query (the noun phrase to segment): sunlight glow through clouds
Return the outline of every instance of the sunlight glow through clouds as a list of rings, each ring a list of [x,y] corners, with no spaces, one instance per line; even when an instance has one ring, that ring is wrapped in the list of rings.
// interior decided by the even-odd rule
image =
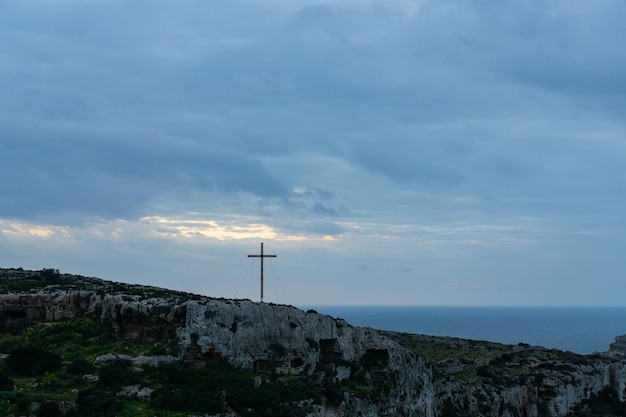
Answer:
[[[121,219],[97,222],[81,227],[64,227],[42,224],[19,222],[6,219],[0,219],[0,235],[33,239],[44,238],[67,238],[75,240],[82,236],[90,235],[98,239],[122,239],[128,236],[144,236],[155,235],[166,238],[179,238],[191,239],[195,238],[214,239],[221,241],[232,240],[259,239],[279,241],[324,241],[335,240],[336,237],[324,235],[314,235],[302,233],[290,233],[279,230],[267,224],[259,223],[251,219],[245,220],[228,220],[182,219],[157,216],[142,217],[136,222]]]
[[[68,235],[66,227],[38,225],[21,222],[15,222],[8,220],[0,220],[0,233],[18,237],[23,236],[30,237],[47,238],[56,235]]]
[[[140,222],[158,226],[158,230],[156,233],[162,236],[191,238],[196,237],[212,238],[220,240],[262,239],[280,241],[297,241],[316,240],[320,237],[313,237],[302,234],[295,234],[283,233],[272,227],[266,224],[251,222],[235,222],[231,221],[219,222],[215,220],[191,219],[179,219],[155,216],[141,218]],[[323,236],[321,240],[327,240],[332,237],[327,236]]]
[[[237,224],[221,224],[214,220],[188,219],[175,219],[157,216],[143,217],[140,222],[158,226],[157,234],[164,236],[170,236],[174,237],[178,236],[189,238],[200,236],[208,238],[214,238],[219,240],[256,238],[269,239],[277,239],[278,235],[274,229],[268,225],[251,223],[243,225]]]
[[[533,241],[524,227],[516,226],[476,224],[434,224],[430,225],[406,224],[387,224],[376,222],[336,222],[347,231],[340,236],[334,236],[282,229],[261,222],[256,218],[219,219],[193,218],[195,214],[187,218],[173,218],[162,216],[150,216],[144,217],[135,222],[120,219],[111,221],[96,222],[82,227],[63,227],[51,225],[0,220],[0,233],[8,236],[32,238],[75,238],[80,235],[91,235],[100,238],[122,239],[126,236],[145,236],[154,235],[165,238],[191,238],[215,239],[220,241],[254,239],[297,242],[349,240],[389,242],[411,241],[413,246],[466,245],[514,245],[527,244]]]

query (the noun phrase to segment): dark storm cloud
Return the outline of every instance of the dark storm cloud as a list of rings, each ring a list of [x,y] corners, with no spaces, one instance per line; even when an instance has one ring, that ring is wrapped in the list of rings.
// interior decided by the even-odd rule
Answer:
[[[49,215],[70,212],[88,212],[105,218],[143,215],[151,199],[168,192],[192,189],[207,193],[218,192],[247,192],[266,198],[288,198],[291,192],[284,184],[274,177],[256,160],[208,140],[204,142],[167,137],[151,131],[75,131],[71,129],[49,129],[32,138],[4,133],[6,139],[0,142],[0,150],[5,160],[0,171],[5,180],[0,183],[1,193],[12,196],[0,204],[5,216],[23,218],[45,214]]]
[[[295,257],[293,274],[316,285],[301,284],[301,293],[339,302],[472,304],[550,302],[550,291],[538,295],[535,288],[557,288],[563,301],[588,304],[587,297],[598,280],[592,271],[603,270],[611,301],[623,292],[622,256],[626,186],[625,103],[626,47],[625,2],[560,0],[550,2],[369,0],[95,1],[6,1],[0,1],[0,241],[8,259],[65,259],[68,265],[80,263],[113,272],[122,258],[125,271],[147,271],[169,282],[186,265],[185,275],[206,278],[207,241],[212,243],[226,275],[228,254],[239,260],[243,252],[234,239],[271,238]],[[370,265],[372,253],[377,253],[375,274],[404,268],[405,280],[386,273],[389,292],[345,265]],[[450,298],[448,283],[484,283],[482,299]],[[320,242],[312,259],[306,241]],[[155,254],[168,261],[155,268]],[[354,286],[364,298],[354,301]]]
[[[308,163],[298,155],[309,152],[338,158],[364,173],[384,176],[398,192],[423,188],[438,192],[488,196],[502,202],[515,193],[535,203],[546,196],[535,182],[542,176],[566,201],[577,197],[560,184],[575,170],[570,163],[587,163],[568,156],[585,145],[564,133],[581,114],[601,122],[623,110],[624,61],[623,3],[606,1],[588,5],[583,2],[473,3],[351,2],[182,2],[174,6],[167,2],[2,2],[0,38],[2,62],[0,146],[6,163],[0,169],[7,179],[0,187],[14,197],[0,204],[3,215],[12,217],[63,211],[87,212],[105,218],[150,214],[155,200],[168,196],[248,193],[262,199],[274,199],[289,210],[329,217],[344,215],[371,195],[348,187],[351,207],[346,205],[347,192],[331,181],[314,184],[329,195],[293,194],[292,189],[312,183],[306,178],[277,174],[271,163],[282,158],[294,168]],[[614,145],[606,141],[596,152],[611,154]],[[189,197],[187,207],[193,211],[201,203]],[[327,203],[329,196],[345,200]],[[525,139],[519,132],[531,128]],[[594,183],[603,176],[595,172]]]

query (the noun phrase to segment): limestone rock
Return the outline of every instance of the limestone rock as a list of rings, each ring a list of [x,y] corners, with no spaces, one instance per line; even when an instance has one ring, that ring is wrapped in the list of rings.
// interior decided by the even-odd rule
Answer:
[[[133,385],[129,386],[123,387],[121,391],[116,394],[119,397],[130,399],[134,399],[146,402],[150,400],[154,390],[148,387],[143,387],[140,385]]]
[[[164,364],[169,364],[178,362],[179,358],[169,355],[147,356],[142,356],[134,357],[122,354],[114,354],[111,353],[103,355],[97,357],[94,362],[97,365],[101,365],[119,361],[126,361],[130,363],[135,367],[141,367],[145,365],[155,367]]]
[[[615,336],[615,342],[611,343],[609,348],[608,355],[611,356],[616,357],[620,359],[626,359],[626,335]]]
[[[67,319],[94,317],[122,338],[146,341],[173,341],[180,347],[178,356],[148,356],[104,355],[96,360],[100,364],[116,360],[129,360],[137,367],[180,361],[194,366],[219,359],[255,372],[289,375],[324,375],[336,381],[347,381],[355,377],[352,369],[358,369],[367,393],[361,396],[346,391],[338,404],[315,405],[312,416],[412,416],[439,417],[448,405],[480,416],[511,417],[522,415],[532,417],[540,415],[565,416],[579,403],[607,387],[615,388],[621,401],[626,400],[626,363],[607,358],[585,357],[566,364],[543,362],[528,357],[527,366],[543,376],[510,378],[504,383],[496,382],[477,384],[463,383],[454,377],[454,373],[434,376],[433,366],[422,357],[403,348],[393,340],[372,329],[352,326],[344,320],[289,306],[202,297],[147,287],[131,286],[100,281],[94,278],[63,276],[68,285],[55,285],[37,290],[0,295],[0,313],[6,322]],[[123,388],[119,395],[144,400],[152,394],[144,387],[132,386]],[[626,336],[618,336],[609,353],[614,357],[626,354]],[[33,276],[33,271],[0,270],[1,276],[6,279]],[[488,362],[472,363],[474,367],[489,366]]]

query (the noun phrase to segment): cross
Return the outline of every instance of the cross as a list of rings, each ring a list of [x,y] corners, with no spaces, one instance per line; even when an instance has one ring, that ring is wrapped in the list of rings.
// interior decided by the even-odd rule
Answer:
[[[269,257],[277,258],[277,255],[265,255],[263,249],[263,243],[261,243],[261,251],[260,255],[248,255],[249,259],[251,257],[259,257],[260,259],[260,266],[261,264],[260,273],[261,282],[260,291],[260,302],[263,302],[263,287],[264,277],[263,273],[264,269],[263,267],[264,263],[264,258]]]

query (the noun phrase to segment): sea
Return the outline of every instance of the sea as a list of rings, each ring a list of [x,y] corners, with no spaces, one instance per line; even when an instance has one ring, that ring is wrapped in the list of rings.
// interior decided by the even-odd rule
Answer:
[[[437,336],[445,336],[510,344],[524,343],[583,354],[606,352],[616,336],[626,334],[626,307],[462,307],[416,306],[371,307],[359,306],[305,306],[304,309],[313,309],[320,313],[344,319],[353,325],[385,330]]]

